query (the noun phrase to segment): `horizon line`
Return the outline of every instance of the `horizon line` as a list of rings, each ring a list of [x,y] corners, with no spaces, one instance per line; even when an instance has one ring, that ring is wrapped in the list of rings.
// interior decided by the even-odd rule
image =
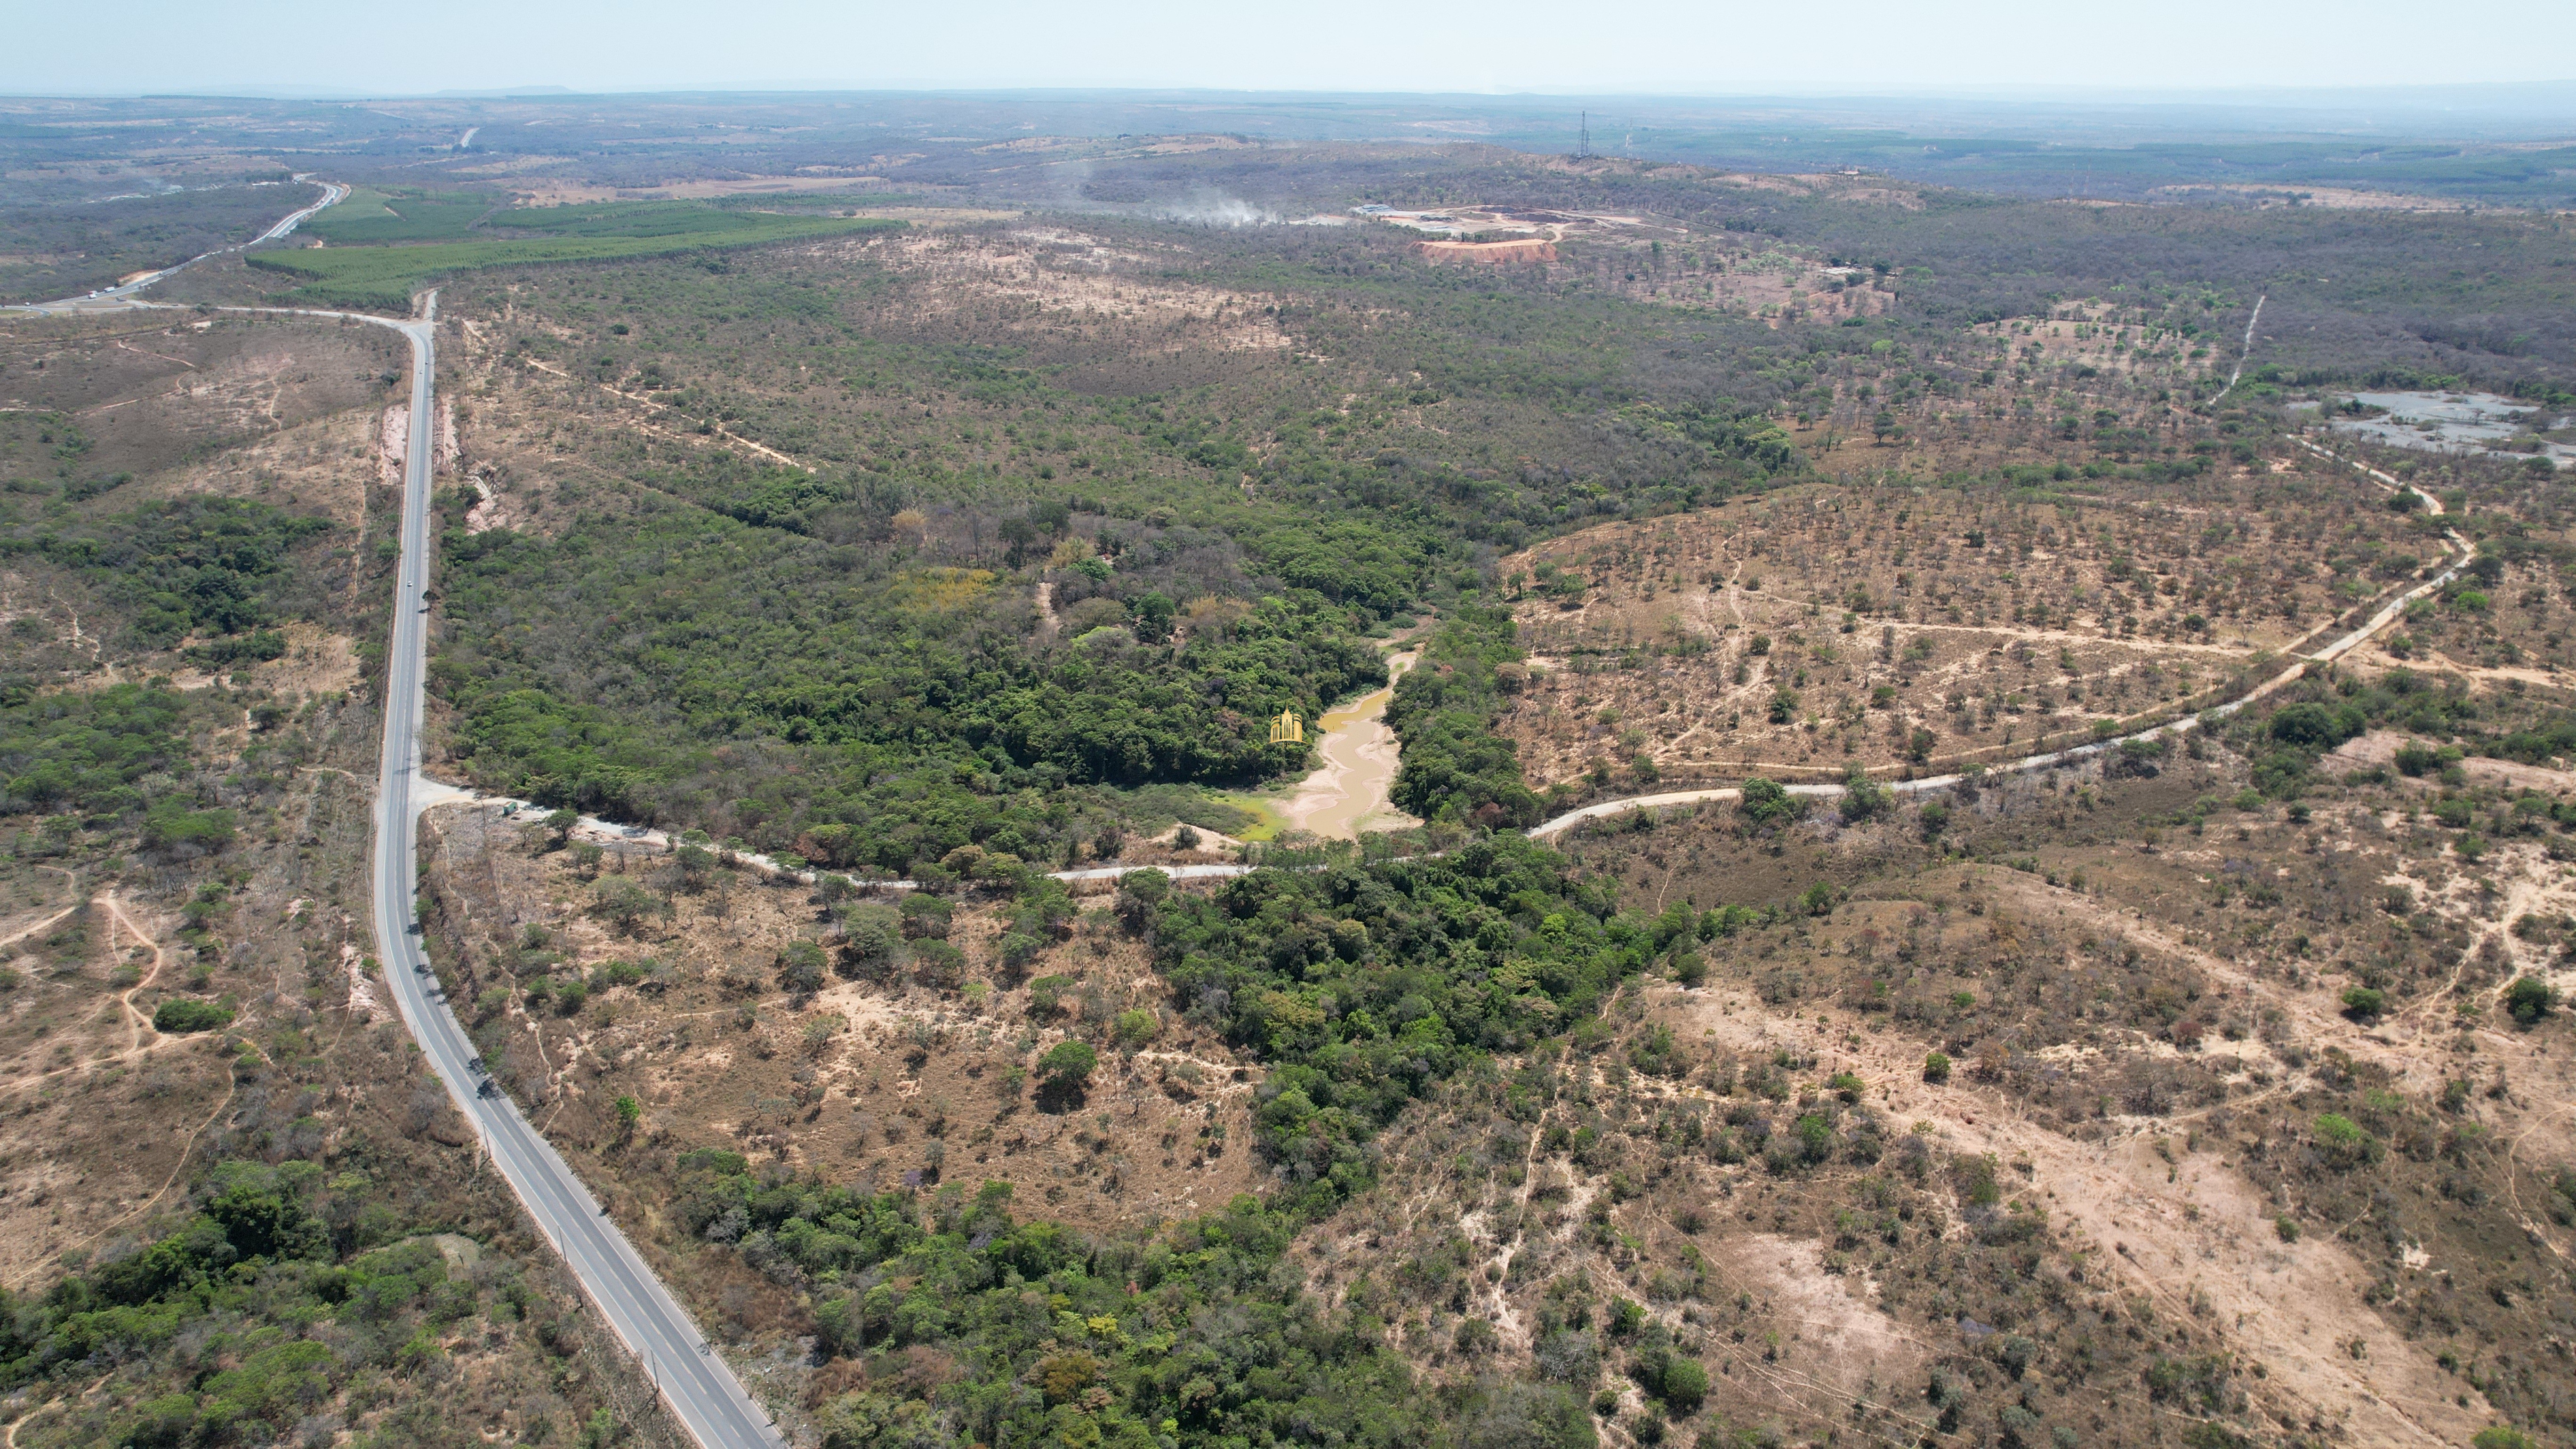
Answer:
[[[1601,100],[1728,104],[1792,101],[1962,101],[2071,105],[2094,109],[2125,106],[2228,105],[2275,108],[2368,98],[2379,101],[2565,92],[2576,99],[2576,74],[2561,79],[2385,83],[2085,87],[2024,82],[1912,86],[1904,84],[1693,91],[1658,88],[1521,88],[1408,90],[1313,86],[1228,87],[1142,84],[1095,86],[1044,83],[893,81],[873,82],[811,79],[737,80],[583,88],[545,82],[498,86],[453,86],[427,90],[366,90],[266,82],[226,82],[111,90],[0,89],[0,102],[241,99],[299,102],[619,99],[652,96],[800,96],[965,97],[1042,96],[1092,98],[1221,97],[1247,101],[1317,99],[1428,100],[1452,103]]]

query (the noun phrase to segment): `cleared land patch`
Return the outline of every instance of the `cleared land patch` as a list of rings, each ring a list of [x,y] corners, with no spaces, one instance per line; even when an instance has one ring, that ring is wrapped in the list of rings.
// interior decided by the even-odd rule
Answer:
[[[1572,533],[1501,561],[1531,671],[1502,720],[1536,786],[1603,771],[1636,781],[1952,765],[2076,742],[2106,728],[2186,713],[2233,691],[2247,670],[2333,633],[2333,625],[2440,557],[2395,514],[2351,512],[2331,530],[2317,515],[2264,508],[2268,480],[2042,498],[2001,488],[1797,487],[1742,506]],[[2315,493],[2347,484],[2298,480],[2277,486]]]

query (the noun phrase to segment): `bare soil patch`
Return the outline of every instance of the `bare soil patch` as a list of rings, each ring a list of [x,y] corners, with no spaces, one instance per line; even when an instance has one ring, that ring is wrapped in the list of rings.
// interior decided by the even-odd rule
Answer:
[[[404,365],[398,343],[380,328],[277,323],[239,318],[147,313],[94,320],[12,319],[0,327],[0,408],[65,413],[89,441],[73,465],[78,477],[154,472],[211,449],[263,438],[376,400]]]
[[[1151,257],[1076,232],[1038,229],[1002,233],[914,233],[840,244],[843,249],[883,258],[918,283],[913,292],[916,321],[970,316],[1012,331],[1119,335],[1160,350],[1276,351],[1292,345],[1275,320],[1279,297],[1194,285],[1155,275]]]

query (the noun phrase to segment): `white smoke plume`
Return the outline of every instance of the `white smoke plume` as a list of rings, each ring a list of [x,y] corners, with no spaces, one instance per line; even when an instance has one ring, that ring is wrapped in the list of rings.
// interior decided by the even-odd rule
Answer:
[[[1164,220],[1215,227],[1234,228],[1279,224],[1281,218],[1274,212],[1237,198],[1213,193],[1201,193],[1182,202],[1159,207],[1155,214]]]

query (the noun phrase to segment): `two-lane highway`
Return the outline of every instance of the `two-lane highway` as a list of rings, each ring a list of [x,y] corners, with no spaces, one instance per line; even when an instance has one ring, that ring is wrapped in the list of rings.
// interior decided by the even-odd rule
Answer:
[[[209,258],[226,255],[285,238],[310,217],[347,197],[350,187],[300,174],[295,181],[322,187],[322,196],[310,205],[290,213],[251,240],[220,248],[170,266],[82,296],[53,302],[21,305],[8,309],[57,314],[120,307],[136,299],[142,291],[175,274]],[[400,325],[381,318],[369,317],[364,320]]]
[[[380,961],[397,1007],[427,1060],[528,1212],[556,1247],[618,1336],[642,1364],[676,1418],[704,1449],[774,1449],[785,1441],[688,1316],[563,1160],[481,1070],[471,1042],[444,1002],[419,943],[415,918],[420,728],[424,699],[430,490],[433,460],[435,291],[415,320],[306,308],[222,307],[219,311],[360,321],[393,328],[409,341],[413,366],[400,539],[402,550],[387,676],[373,855],[373,913]],[[181,268],[175,266],[87,296],[9,309],[55,315],[170,307],[134,295]],[[228,252],[284,237],[307,217],[347,195],[347,187],[322,181],[323,197]]]
[[[677,1418],[705,1449],[759,1449],[784,1443],[760,1408],[567,1165],[496,1086],[488,1086],[471,1043],[441,997],[420,945],[415,921],[418,743],[424,696],[428,519],[432,466],[434,292],[421,320],[390,323],[410,340],[414,366],[401,531],[402,558],[387,673],[373,868],[375,931],[385,977],[411,1033],[527,1209],[565,1258],[626,1346],[642,1361]]]

